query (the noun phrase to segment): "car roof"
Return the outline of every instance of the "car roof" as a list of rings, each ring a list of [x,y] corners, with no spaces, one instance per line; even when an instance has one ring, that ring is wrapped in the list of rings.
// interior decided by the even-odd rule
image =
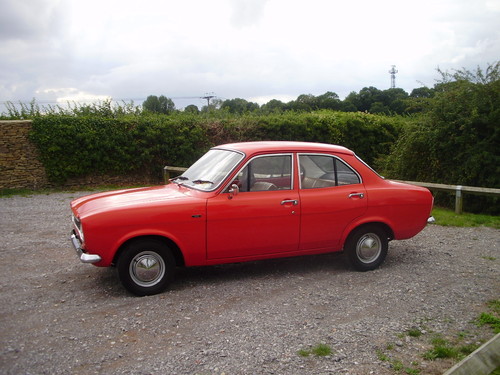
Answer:
[[[246,142],[225,144],[214,147],[214,149],[228,149],[242,152],[246,154],[253,154],[263,152],[330,152],[354,155],[354,152],[342,146],[321,143],[307,142],[283,141],[258,141],[256,142]]]

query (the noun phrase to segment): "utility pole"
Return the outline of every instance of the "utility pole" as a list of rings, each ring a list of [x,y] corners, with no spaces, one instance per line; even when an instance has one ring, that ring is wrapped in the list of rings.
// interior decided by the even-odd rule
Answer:
[[[398,70],[396,70],[396,66],[394,65],[393,64],[391,70],[389,70],[389,72],[391,75],[391,88],[395,88],[396,87],[395,83],[396,77],[396,73],[398,73]]]
[[[214,93],[212,92],[210,93],[206,93],[204,97],[202,97],[202,99],[206,99],[207,101],[207,107],[211,106],[210,105],[210,101],[211,99],[216,97]]]

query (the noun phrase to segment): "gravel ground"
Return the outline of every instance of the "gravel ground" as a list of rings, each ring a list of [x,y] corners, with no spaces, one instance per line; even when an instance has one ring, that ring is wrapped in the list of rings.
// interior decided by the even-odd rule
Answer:
[[[129,295],[120,285],[113,269],[104,269],[82,264],[78,261],[69,241],[70,221],[69,201],[85,192],[5,198],[0,199],[0,328],[0,373],[5,374],[372,374],[395,374],[395,360],[420,370],[420,374],[440,374],[453,363],[445,360],[427,361],[422,357],[434,333],[456,339],[459,332],[464,343],[476,343],[494,336],[488,327],[479,328],[471,322],[482,312],[487,311],[486,301],[500,298],[500,231],[487,228],[447,228],[433,225],[411,240],[391,242],[388,257],[380,269],[365,273],[351,271],[343,254],[333,254],[180,270],[172,286],[161,295],[140,298]],[[334,351],[328,356],[300,356],[297,351],[309,349],[318,344],[326,344]],[[404,334],[411,328],[419,328],[424,334],[416,339]],[[380,360],[382,351],[391,361]]]

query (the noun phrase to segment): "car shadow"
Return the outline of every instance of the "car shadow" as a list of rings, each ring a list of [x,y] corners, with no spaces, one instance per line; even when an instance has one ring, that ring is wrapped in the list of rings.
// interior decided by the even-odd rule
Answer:
[[[263,281],[271,279],[278,282],[289,282],[291,277],[308,278],[317,273],[329,273],[339,275],[357,272],[351,267],[345,254],[341,252],[282,258],[208,266],[177,268],[174,279],[167,289],[173,293],[200,286],[209,286],[241,282]],[[120,282],[115,267],[95,270],[93,278],[98,278],[93,282],[95,290],[101,291],[108,296],[121,297],[125,295],[133,296],[125,290]],[[388,269],[401,266],[401,255],[395,255],[390,251],[385,261],[379,268]],[[399,248],[398,252],[403,251]]]
[[[208,266],[177,268],[174,279],[166,290],[173,291],[180,291],[202,285],[206,286],[230,283],[237,281],[245,281],[273,279],[278,281],[287,279],[291,276],[306,277],[319,272],[331,272],[340,273],[353,272],[345,256],[339,252],[325,254],[283,258]],[[115,266],[106,268],[99,268],[92,270],[93,276],[86,279],[92,281],[94,291],[99,291],[109,297],[123,297],[123,295],[132,295],[125,290],[119,281]]]
[[[194,285],[205,284],[222,284],[236,281],[255,280],[272,278],[276,280],[289,278],[290,276],[305,277],[312,274],[320,272],[334,272],[341,273],[350,271],[350,267],[346,258],[339,252],[326,254],[273,259],[248,262],[226,264],[210,266],[182,268],[177,269],[175,278],[168,290],[182,290],[190,287]]]

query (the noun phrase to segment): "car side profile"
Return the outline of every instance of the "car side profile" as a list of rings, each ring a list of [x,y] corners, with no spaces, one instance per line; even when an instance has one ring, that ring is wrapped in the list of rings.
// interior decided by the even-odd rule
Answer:
[[[135,295],[151,295],[163,291],[173,278],[176,267],[202,266],[343,251],[355,269],[365,272],[376,268],[385,260],[389,241],[412,238],[427,225],[434,199],[428,189],[383,179],[348,148],[328,144],[272,141],[225,144],[212,148],[186,171],[163,186],[121,190],[90,195],[72,201],[73,229],[71,239],[81,261],[103,267],[116,266],[121,284]]]

